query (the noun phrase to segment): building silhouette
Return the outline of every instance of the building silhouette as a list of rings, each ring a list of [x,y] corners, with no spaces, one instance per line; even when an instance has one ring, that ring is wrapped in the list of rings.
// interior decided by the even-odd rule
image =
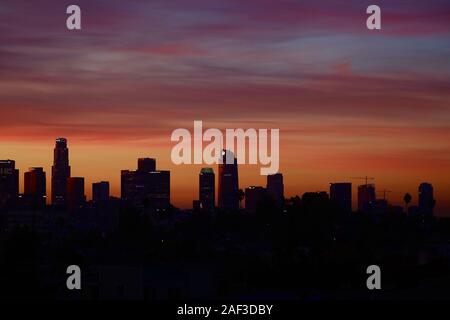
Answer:
[[[152,158],[139,158],[138,161],[138,169],[136,170],[143,172],[152,172],[156,171],[156,159]]]
[[[340,206],[340,208],[347,212],[351,212],[352,210],[352,184],[347,182],[342,182],[344,183],[330,183],[330,199],[338,205]]]
[[[24,173],[24,196],[26,203],[30,206],[34,208],[44,208],[46,204],[46,174],[42,167],[31,167],[28,171]]]
[[[371,211],[371,209],[375,204],[376,198],[375,185],[373,184],[365,184],[363,185],[359,185],[358,188],[358,210],[361,211]]]
[[[238,169],[237,160],[232,152],[228,150],[223,150],[221,158],[219,162],[219,171],[218,192],[218,196],[219,208],[223,210],[231,211],[239,209],[239,202],[238,191],[239,187],[238,180]]]
[[[85,204],[86,200],[85,191],[85,183],[83,177],[69,177],[67,180],[67,185],[66,200],[67,208],[70,210],[75,210],[81,207]]]
[[[376,199],[374,203],[371,207],[371,212],[376,214],[379,215],[383,215],[388,213],[389,205],[387,200],[385,199]]]
[[[102,182],[97,182],[92,184],[92,198],[93,202],[104,202],[109,200],[110,194],[110,187],[109,182],[105,181],[100,181]]]
[[[266,190],[264,187],[258,186],[251,186],[245,189],[245,207],[246,211],[251,212],[255,212],[266,196]]]
[[[424,215],[433,215],[433,211],[435,204],[434,193],[433,186],[429,183],[422,183],[419,185],[418,192],[418,208],[420,213]]]
[[[277,173],[272,175],[267,175],[267,186],[266,184],[267,193],[270,198],[275,201],[276,205],[280,208],[284,205],[284,189],[283,176],[281,173]]]
[[[52,169],[52,185],[51,196],[52,204],[57,205],[66,205],[67,180],[70,176],[69,155],[69,151],[67,145],[67,140],[64,138],[56,138],[56,144],[54,150],[54,159]]]
[[[147,187],[147,197],[146,199],[151,207],[157,209],[167,209],[170,205],[170,171],[163,171],[159,170],[148,173]]]
[[[19,170],[15,168],[15,160],[0,160],[0,207],[7,207],[14,206],[17,202],[19,194]]]
[[[121,196],[122,200],[129,201],[139,207],[150,207],[156,209],[167,209],[170,205],[170,171],[155,170],[151,171],[146,171],[149,169],[155,169],[156,165],[155,159],[147,158],[138,159],[138,170],[121,170]]]
[[[121,199],[123,200],[132,202],[137,205],[143,205],[143,201],[146,196],[146,191],[145,186],[146,182],[145,179],[145,175],[140,173],[139,171],[131,170],[121,170]]]
[[[199,175],[199,199],[200,205],[202,209],[210,211],[214,210],[215,204],[215,174],[213,168],[202,168]]]

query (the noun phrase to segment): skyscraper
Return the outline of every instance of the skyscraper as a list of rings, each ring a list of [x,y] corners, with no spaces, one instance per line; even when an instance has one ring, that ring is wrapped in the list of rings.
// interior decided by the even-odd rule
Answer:
[[[201,207],[206,210],[211,211],[215,208],[215,176],[214,172],[212,168],[202,168],[199,177],[199,199]]]
[[[256,211],[266,195],[266,189],[260,186],[251,186],[245,189],[245,210],[249,212],[254,212]]]
[[[340,208],[347,212],[351,212],[352,210],[352,184],[350,183],[345,182],[341,183],[331,183],[330,186],[330,199],[338,205],[340,206]]]
[[[266,187],[267,189],[267,193],[272,200],[274,200],[278,207],[282,207],[284,204],[284,189],[283,176],[281,173],[277,173],[272,175],[267,175],[267,183]]]
[[[92,198],[93,202],[101,202],[108,201],[110,196],[110,189],[109,182],[105,181],[100,181],[102,182],[93,183],[92,186]]]
[[[80,177],[69,177],[67,180],[67,190],[66,194],[67,208],[70,210],[74,210],[84,205],[86,200],[85,191],[85,187],[84,178]]]
[[[370,211],[371,209],[375,204],[376,196],[375,189],[375,185],[373,184],[366,184],[358,186],[358,210],[363,211]]]
[[[139,158],[138,161],[138,169],[136,170],[143,172],[151,172],[156,171],[156,159],[152,158]]]
[[[149,158],[143,158],[138,160],[138,170],[121,170],[121,196],[122,200],[130,201],[137,206],[147,206],[156,209],[165,209],[169,207],[170,203],[170,171],[162,171],[160,170],[146,171],[150,169],[155,169],[156,160]]]
[[[45,207],[46,201],[46,174],[42,167],[32,167],[34,168],[29,168],[28,172],[24,172],[24,196],[29,205],[30,205],[34,208],[41,208]]]
[[[238,180],[238,169],[237,160],[232,152],[228,150],[223,150],[219,165],[218,198],[219,208],[225,210],[239,210],[239,202],[238,191],[239,187]],[[227,163],[227,157],[230,163]]]
[[[140,173],[139,171],[131,170],[121,170],[121,199],[126,201],[130,201],[136,205],[143,205],[143,201],[146,196],[146,174]]]
[[[422,183],[419,185],[418,192],[419,190],[418,199],[418,204],[419,212],[424,215],[433,215],[433,211],[435,204],[435,203],[433,187],[430,183]]]
[[[66,205],[67,180],[70,176],[69,155],[69,151],[67,147],[67,140],[64,138],[56,138],[56,144],[54,150],[54,159],[52,169],[52,204],[57,205]]]
[[[17,201],[19,192],[19,170],[15,168],[15,160],[0,160],[0,207],[7,207],[15,205]]]
[[[170,204],[170,171],[162,170],[159,170],[148,173],[146,184],[146,197],[149,203],[150,207],[157,209],[167,209]]]

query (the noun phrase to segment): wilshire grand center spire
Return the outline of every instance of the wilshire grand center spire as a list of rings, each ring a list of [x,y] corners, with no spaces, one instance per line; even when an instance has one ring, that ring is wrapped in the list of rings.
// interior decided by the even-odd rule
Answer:
[[[67,140],[64,138],[57,138],[55,147],[54,152],[54,160],[52,168],[52,188],[51,192],[52,196],[52,204],[57,205],[65,205],[66,201],[67,185],[67,180],[70,176],[69,156],[69,152],[67,146]]]

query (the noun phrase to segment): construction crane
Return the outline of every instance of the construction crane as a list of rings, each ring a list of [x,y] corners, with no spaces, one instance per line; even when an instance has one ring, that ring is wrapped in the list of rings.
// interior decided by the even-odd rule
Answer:
[[[383,200],[387,200],[386,197],[386,193],[390,193],[394,191],[384,189],[376,192],[383,193]]]
[[[351,179],[358,179],[365,180],[365,185],[368,185],[368,180],[373,180],[376,178],[372,177],[364,176],[366,177],[351,177]]]

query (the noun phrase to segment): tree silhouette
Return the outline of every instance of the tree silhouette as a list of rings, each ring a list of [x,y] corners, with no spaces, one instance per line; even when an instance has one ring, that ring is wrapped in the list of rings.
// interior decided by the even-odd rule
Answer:
[[[408,206],[412,199],[412,196],[408,193],[407,192],[404,196],[403,201],[404,199],[405,205],[405,210],[407,213]]]

